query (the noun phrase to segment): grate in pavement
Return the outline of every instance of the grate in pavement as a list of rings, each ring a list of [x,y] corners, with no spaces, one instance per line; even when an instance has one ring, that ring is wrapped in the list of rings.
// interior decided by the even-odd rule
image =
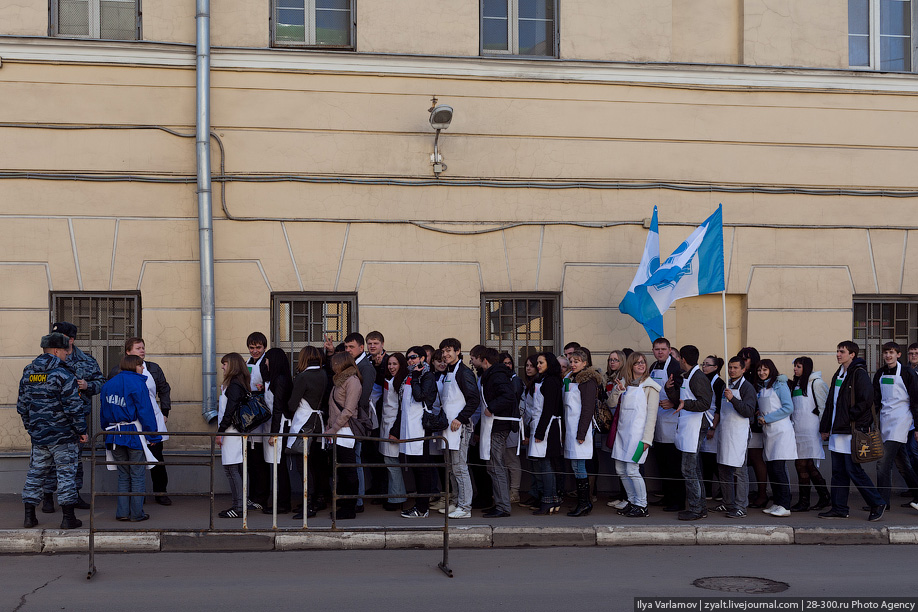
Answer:
[[[701,578],[693,581],[693,585],[700,588],[728,592],[755,594],[784,592],[790,586],[786,583],[763,578],[740,576],[718,576]]]

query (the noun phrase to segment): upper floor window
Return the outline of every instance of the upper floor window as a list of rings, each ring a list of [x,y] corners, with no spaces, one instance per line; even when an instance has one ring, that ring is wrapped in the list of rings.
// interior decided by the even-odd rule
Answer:
[[[314,46],[340,48],[354,48],[354,13],[353,0],[273,0],[272,30],[273,44],[277,46]]]
[[[139,0],[51,0],[51,31],[54,36],[116,40],[141,40],[141,17]]]
[[[557,57],[558,51],[557,0],[481,0],[481,27],[481,53],[486,55],[495,54],[548,57]]]
[[[914,20],[912,0],[848,0],[849,42],[849,65],[886,71],[912,71],[914,48],[912,34]]]

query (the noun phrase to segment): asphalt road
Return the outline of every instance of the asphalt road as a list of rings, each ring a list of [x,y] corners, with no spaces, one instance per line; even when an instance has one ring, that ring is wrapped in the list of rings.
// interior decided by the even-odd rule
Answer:
[[[514,611],[633,610],[634,596],[713,597],[736,595],[693,587],[694,579],[713,576],[750,576],[786,582],[790,588],[776,596],[914,597],[918,592],[914,582],[914,546],[807,546],[726,546],[570,548],[455,550],[449,554],[455,578],[448,578],[436,568],[442,553],[430,550],[316,551],[254,553],[194,553],[100,554],[96,556],[97,576],[87,582],[87,555],[0,556],[0,610],[17,612],[58,610],[203,611],[366,610],[413,610]]]

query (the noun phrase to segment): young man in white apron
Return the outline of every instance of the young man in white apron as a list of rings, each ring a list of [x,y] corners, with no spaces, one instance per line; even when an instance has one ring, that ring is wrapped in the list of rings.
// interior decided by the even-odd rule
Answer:
[[[747,450],[751,427],[751,420],[755,415],[757,401],[755,389],[745,378],[745,360],[737,355],[729,360],[728,367],[729,380],[723,392],[724,400],[721,405],[719,432],[717,439],[718,470],[727,518],[744,518],[747,514],[749,483],[747,464]]]
[[[673,379],[667,382],[665,388],[670,400],[677,406],[678,418],[675,441],[677,449],[682,453],[681,471],[685,482],[687,509],[678,513],[679,520],[697,520],[707,517],[703,485],[698,455],[702,437],[706,434],[708,425],[704,415],[712,403],[713,391],[709,380],[701,371],[698,365],[699,351],[694,345],[685,345],[679,350],[681,367],[684,373],[680,382]]]
[[[681,469],[681,454],[675,444],[675,437],[678,415],[675,410],[676,405],[668,398],[666,392],[661,392],[654,433],[653,445],[650,452],[654,455],[661,482],[663,498],[649,505],[662,506],[664,511],[675,512],[683,510],[685,503],[685,489]],[[682,372],[679,360],[672,357],[670,340],[660,337],[653,342],[653,352],[656,362],[651,366],[650,377],[663,389],[669,379],[681,376]]]
[[[268,464],[264,459],[264,439],[259,435],[249,436],[250,451],[246,455],[246,467],[249,481],[248,502],[249,507],[255,509],[262,509],[268,506],[268,501],[270,494],[270,472]],[[266,336],[261,332],[252,332],[247,338],[246,342],[250,357],[246,363],[250,373],[250,390],[253,394],[264,393],[264,384],[261,368],[268,342]],[[264,424],[251,433],[269,433],[270,425]]]
[[[918,483],[907,462],[907,457],[902,451],[910,436],[914,438],[915,423],[918,416],[918,375],[900,362],[901,354],[901,347],[896,342],[886,342],[882,348],[885,365],[876,372],[873,380],[875,400],[880,407],[879,416],[881,434],[884,446],[884,457],[877,462],[877,489],[886,502],[886,509],[890,507],[892,465],[896,464],[910,491],[918,491]]]
[[[453,475],[456,479],[457,491],[457,506],[448,516],[452,519],[471,518],[472,487],[468,464],[468,449],[473,430],[472,417],[480,406],[480,394],[474,374],[460,359],[461,344],[457,338],[448,338],[441,341],[439,347],[443,352],[444,361],[447,365],[440,397],[441,409],[445,411],[450,425],[443,433],[448,445]]]
[[[848,500],[850,483],[853,482],[871,509],[867,520],[876,521],[883,517],[886,503],[861,465],[854,462],[851,457],[851,422],[860,429],[865,429],[873,424],[874,390],[863,359],[857,356],[860,347],[852,341],[843,341],[837,345],[836,357],[840,367],[833,376],[819,430],[824,440],[828,440],[832,459],[831,495],[832,509],[817,515],[825,519],[847,519],[849,514]]]
[[[518,404],[509,369],[499,361],[499,354],[497,350],[478,344],[470,350],[470,362],[481,374],[480,382],[483,405],[479,451],[482,459],[487,462],[487,469],[491,479],[495,506],[483,512],[483,518],[500,518],[509,517],[511,512],[510,491],[507,467],[505,461],[505,451],[508,438],[511,433],[519,428]]]

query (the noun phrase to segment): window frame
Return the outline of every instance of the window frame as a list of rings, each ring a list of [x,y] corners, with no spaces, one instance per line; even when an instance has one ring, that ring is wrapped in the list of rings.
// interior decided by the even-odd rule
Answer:
[[[903,360],[907,362],[906,350],[909,343],[918,342],[918,295],[855,295],[852,300],[852,339],[861,347],[862,356],[868,364],[868,370],[872,372],[883,365],[882,354],[882,344],[889,341],[896,341],[902,346]],[[893,308],[891,325],[883,326],[882,309],[884,305],[889,305]],[[858,305],[866,305],[866,317],[864,321],[857,321]],[[905,318],[899,317],[895,311],[898,304],[906,307]],[[870,334],[872,321],[878,321],[879,336]],[[905,322],[905,335],[896,332],[896,322]],[[870,308],[877,304],[880,308],[879,318],[872,316]],[[909,314],[915,317],[914,324],[911,324]]]
[[[508,50],[485,50],[484,27],[485,20],[484,11],[484,4],[486,0],[479,0],[479,55],[486,57],[507,57],[533,59],[558,59],[560,55],[560,47],[559,43],[560,35],[559,20],[560,22],[559,6],[560,0],[552,0],[553,6],[553,32],[552,51],[551,55],[526,55],[519,52],[519,0],[507,0],[508,28]]]
[[[86,35],[70,34],[63,34],[59,32],[60,25],[59,20],[59,0],[49,0],[49,24],[48,33],[49,37],[69,39],[92,40],[142,41],[142,0],[132,0],[135,6],[135,39],[105,39],[101,37],[101,0],[87,0],[89,7],[89,22],[90,34]]]
[[[868,41],[868,66],[850,65],[851,37],[864,37],[865,35],[851,33],[849,24],[847,37],[848,45],[849,61],[848,65],[850,70],[914,73],[916,69],[916,60],[918,60],[918,38],[916,34],[916,26],[918,26],[918,9],[916,5],[917,0],[907,0],[910,8],[909,61],[909,68],[903,71],[895,70],[884,70],[881,66],[881,46],[883,38],[901,37],[897,35],[881,35],[881,17],[880,12],[881,0],[866,0],[868,8],[868,33],[866,37]]]
[[[281,333],[282,319],[280,315],[280,303],[285,302],[321,302],[326,303],[333,302],[351,304],[347,322],[348,330],[337,330],[340,336],[335,342],[343,342],[346,335],[359,330],[359,313],[358,294],[354,292],[272,292],[271,297],[271,346],[284,349],[291,361],[291,365],[295,372],[297,355],[303,347],[309,345],[321,348],[325,341],[321,338],[298,342],[293,339],[293,330],[292,311],[288,339],[284,340],[285,335]],[[327,328],[324,323],[325,319],[323,313],[323,335]]]
[[[348,9],[350,17],[348,35],[350,43],[346,45],[334,45],[322,44],[315,42],[316,32],[316,0],[303,0],[304,6],[304,12],[311,14],[311,20],[304,19],[304,26],[306,30],[305,42],[299,42],[277,41],[276,28],[277,0],[271,0],[269,16],[269,33],[270,47],[275,48],[346,50],[356,50],[356,0],[348,0]]]
[[[524,356],[521,352],[522,348],[536,348],[540,346],[543,351],[550,351],[556,354],[562,345],[562,294],[558,292],[490,292],[480,294],[480,340],[482,345],[510,353],[513,358],[517,372],[523,372],[523,363],[528,356],[540,352],[536,350],[528,350]],[[490,338],[489,327],[489,302],[499,300],[537,300],[542,302],[551,301],[553,323],[552,327],[553,337],[547,344],[543,334],[541,332],[540,345],[527,342],[519,343],[517,336],[508,341],[501,338],[495,340]]]

